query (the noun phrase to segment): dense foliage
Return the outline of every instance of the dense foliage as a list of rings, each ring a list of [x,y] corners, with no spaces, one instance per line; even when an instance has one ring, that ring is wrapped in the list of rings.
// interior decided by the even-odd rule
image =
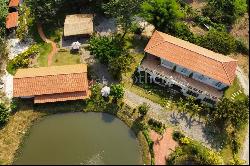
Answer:
[[[46,0],[46,3],[44,3],[44,0],[27,0],[26,2],[29,7],[30,7],[32,16],[34,17],[36,21],[41,23],[45,23],[49,22],[54,21],[56,15],[63,1],[64,0]]]
[[[121,26],[122,29],[124,33],[123,33],[122,37],[123,39],[125,35],[132,26],[132,24],[134,20],[134,16],[139,12],[140,6],[140,4],[145,0],[110,0],[109,2],[103,5],[104,10],[106,14],[111,16],[116,19],[116,21],[117,25]]]
[[[129,52],[124,48],[125,43],[123,39],[120,35],[113,35],[111,36],[94,36],[90,38],[89,43],[90,44],[89,49],[91,53],[91,54],[95,55],[96,58],[100,60],[100,62],[105,64],[107,65],[109,70],[114,77],[120,79],[122,74],[130,70],[130,65],[133,61],[133,57],[127,53]]]
[[[176,22],[184,16],[180,9],[179,4],[174,0],[147,0],[142,4],[141,8],[142,12],[141,13],[142,17],[150,23],[151,23],[155,26],[157,30],[164,31],[169,31],[167,30],[175,26]]]
[[[9,61],[7,65],[7,71],[11,74],[15,74],[16,70],[20,68],[27,68],[29,66],[30,60],[29,58],[39,53],[38,48],[38,46],[36,45],[31,46],[27,51],[26,51],[22,53],[21,53],[14,58],[15,59],[9,60]]]
[[[138,110],[141,116],[142,117],[146,116],[147,112],[148,113],[150,106],[148,104],[144,103],[138,107]]]
[[[0,0],[0,37],[3,37],[5,33],[5,29],[6,17],[8,13],[8,5],[7,7],[8,0]]]
[[[162,122],[156,120],[151,118],[152,119],[149,119],[148,123],[150,127],[150,128],[157,132],[157,133],[162,134],[164,133],[166,127],[165,126]]]
[[[221,157],[218,153],[211,150],[201,145],[201,144],[186,137],[181,133],[177,132],[173,132],[173,138],[180,143],[180,146],[176,148],[174,152],[172,152],[167,160],[167,165],[179,165],[186,164],[205,165],[219,165],[223,164],[223,161]]]
[[[203,14],[211,18],[212,20],[212,21],[229,25],[233,24],[238,17],[242,15],[247,11],[247,7],[246,0],[208,0],[208,2],[206,6],[203,10]]]
[[[9,114],[8,109],[3,103],[0,103],[0,125],[2,125],[8,121]]]
[[[110,95],[111,95],[116,102],[118,99],[122,99],[123,97],[125,92],[124,87],[120,84],[112,84],[111,87]]]
[[[17,37],[22,41],[26,39],[28,35],[29,26],[32,24],[32,19],[30,14],[30,10],[26,5],[24,2],[20,8],[19,13],[20,17],[19,15],[19,20],[18,20],[19,22],[16,32]]]
[[[213,51],[227,55],[231,53],[236,51],[236,42],[234,38],[231,35],[224,31],[218,31],[214,29],[210,29],[208,33],[202,37],[200,42],[199,45],[203,47],[207,48]]]

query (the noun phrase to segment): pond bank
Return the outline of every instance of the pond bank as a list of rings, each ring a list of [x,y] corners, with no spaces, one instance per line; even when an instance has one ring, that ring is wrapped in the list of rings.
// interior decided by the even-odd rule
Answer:
[[[30,106],[29,108],[21,109],[17,112],[11,116],[9,121],[0,131],[0,164],[12,164],[13,161],[22,143],[25,136],[28,132],[33,123],[38,120],[45,116],[52,114],[60,113],[73,112],[78,112],[83,110],[84,106],[84,102],[71,102],[67,103],[63,103],[57,104],[59,103],[43,105],[36,107]],[[135,132],[140,146],[140,150],[142,155],[143,161],[146,164],[150,164],[149,148],[146,140],[142,132],[137,130],[133,125],[133,121],[127,117],[125,117],[123,112],[118,110],[117,115],[107,111],[100,111],[103,112],[109,113],[114,115],[121,120],[130,128]],[[53,107],[53,111],[49,112],[45,110],[52,110]],[[24,107],[28,106],[22,103]],[[94,111],[87,111],[90,112],[96,112]]]

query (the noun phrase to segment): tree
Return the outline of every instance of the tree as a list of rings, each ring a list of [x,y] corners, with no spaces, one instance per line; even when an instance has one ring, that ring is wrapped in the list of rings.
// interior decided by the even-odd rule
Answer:
[[[120,79],[122,74],[123,73],[124,73],[128,72],[131,68],[131,64],[133,61],[134,60],[132,56],[128,54],[124,54],[126,55],[122,55],[116,58],[111,59],[109,63],[109,68],[108,68],[110,72],[111,72],[114,77]]]
[[[1,125],[7,122],[8,121],[9,113],[7,107],[2,103],[0,103],[0,125]]]
[[[114,101],[117,101],[118,99],[122,99],[124,95],[125,92],[123,86],[120,84],[112,84],[111,87],[110,95],[113,96]]]
[[[17,37],[22,41],[22,40],[26,40],[25,39],[28,35],[29,26],[31,25],[32,21],[31,15],[30,14],[30,10],[26,5],[24,2],[23,4],[20,8],[20,14],[18,27],[16,33]]]
[[[8,5],[7,7],[8,0],[0,0],[0,37],[4,37],[5,33],[5,27],[6,19],[8,12]]]
[[[234,38],[229,34],[226,32],[222,31],[218,31],[214,29],[210,29],[208,33],[205,36],[201,37],[201,39],[199,43],[200,46],[207,48],[216,52],[221,53],[227,55],[235,51],[236,51],[236,42]]]
[[[145,19],[146,20],[154,25],[156,28],[157,29],[161,31],[167,31],[175,25],[177,21],[181,19],[184,15],[181,11],[180,8],[179,4],[174,0],[147,0],[142,4],[141,9],[142,10],[141,14]]]
[[[246,0],[208,0],[208,2],[204,9],[202,11],[204,15],[206,15],[211,18],[211,20],[215,22],[222,23],[229,25],[233,24],[238,17],[244,14],[247,10],[247,5]]]
[[[7,44],[4,38],[0,37],[0,74],[4,73],[3,72],[3,67],[2,67],[5,62],[6,62],[8,58],[7,45]]]
[[[144,103],[138,107],[138,110],[141,116],[142,117],[143,117],[148,113],[150,106],[145,103]]]
[[[249,114],[249,107],[248,109],[249,103],[248,98],[241,100],[232,101],[226,98],[222,98],[217,104],[215,110],[213,111],[211,111],[210,118],[211,121],[217,123],[218,125],[218,123],[222,125],[221,127],[225,128],[225,129],[231,125],[232,125],[233,129],[237,129],[238,130],[242,128],[246,123],[247,125]]]
[[[27,4],[30,8],[31,9],[31,13],[37,22],[44,23],[50,22],[54,20],[57,13],[60,8],[61,4],[62,4],[63,0],[46,0],[46,4],[44,1],[45,0],[27,0]]]
[[[110,16],[115,18],[117,25],[120,25],[123,31],[123,35],[120,37],[124,38],[126,34],[131,27],[134,20],[134,17],[138,12],[140,8],[140,6],[143,1],[144,0],[110,0],[109,2],[103,5],[103,9],[105,10],[105,14],[110,15]]]
[[[89,43],[90,46],[89,47],[90,52],[103,63],[106,64],[108,64],[110,60],[119,56],[123,54],[125,51],[123,47],[124,45],[124,41],[120,39],[119,35],[105,36],[100,36],[94,35],[94,36],[90,38]]]

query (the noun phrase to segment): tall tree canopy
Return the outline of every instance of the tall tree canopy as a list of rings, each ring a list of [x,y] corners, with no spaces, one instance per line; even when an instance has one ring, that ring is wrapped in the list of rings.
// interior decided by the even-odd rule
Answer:
[[[208,2],[206,6],[203,10],[203,14],[208,16],[215,22],[224,23],[229,25],[235,22],[235,21],[240,15],[244,14],[247,10],[247,5],[246,0],[208,0]]]
[[[174,0],[148,0],[144,2],[141,7],[142,9],[142,13],[141,15],[149,22],[153,24],[156,28],[157,29],[162,31],[167,30],[175,26],[175,23],[184,16],[180,9],[180,7],[178,3]]]
[[[8,5],[7,7],[8,0],[0,0],[0,36],[3,37],[5,33],[5,29],[6,17],[8,13]]]
[[[44,0],[27,0],[27,3],[31,10],[31,13],[38,22],[43,23],[52,21],[55,17],[61,5],[64,0],[46,0],[46,4]]]
[[[115,18],[117,23],[117,24],[121,26],[124,32],[123,36],[121,37],[124,37],[127,32],[131,27],[134,20],[134,17],[139,11],[141,3],[145,0],[110,0],[109,2],[103,5],[103,7],[105,11],[106,14],[111,16]]]

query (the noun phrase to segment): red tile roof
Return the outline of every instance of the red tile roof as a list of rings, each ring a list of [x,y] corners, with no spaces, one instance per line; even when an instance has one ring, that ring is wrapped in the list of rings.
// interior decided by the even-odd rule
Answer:
[[[57,66],[49,67],[35,68],[23,69],[19,69],[14,77],[13,84],[14,84],[13,93],[13,97],[22,97],[35,96],[35,103],[39,103],[60,101],[81,99],[85,98],[89,90],[88,85],[87,72],[87,68],[85,64],[81,64],[77,65]]]
[[[35,96],[34,101],[35,104],[37,104],[53,102],[65,101],[74,100],[85,99],[89,97],[90,95],[90,91],[82,91],[78,92],[73,92],[57,94],[53,94],[45,95]]]
[[[19,5],[20,1],[21,0],[10,0],[9,5],[9,7],[17,7]]]
[[[17,27],[18,23],[18,12],[11,12],[13,13],[9,13],[6,19],[6,27],[7,29],[15,27]]]
[[[169,35],[158,31],[155,31],[153,35],[147,45],[144,51],[151,54],[156,56],[167,60],[171,62],[179,65],[219,81],[227,85],[231,85],[236,75],[235,73],[237,65],[237,61],[231,58],[196,45],[188,42]]]

